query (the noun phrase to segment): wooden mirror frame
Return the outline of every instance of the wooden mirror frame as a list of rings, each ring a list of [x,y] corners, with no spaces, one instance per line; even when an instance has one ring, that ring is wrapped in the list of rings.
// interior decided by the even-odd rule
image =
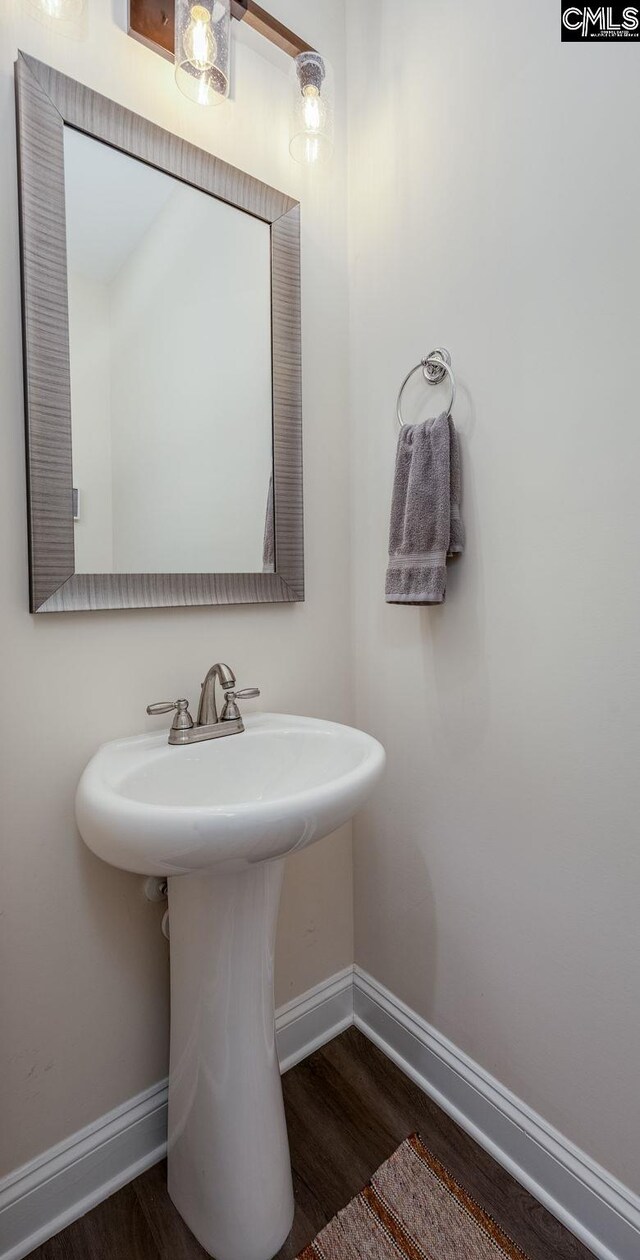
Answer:
[[[31,612],[44,612],[292,601],[304,600],[301,368],[300,253],[299,203],[21,52],[16,64],[19,170]],[[72,496],[72,444],[63,129],[66,124],[270,224],[271,241],[272,380],[276,572],[271,573],[75,574]]]

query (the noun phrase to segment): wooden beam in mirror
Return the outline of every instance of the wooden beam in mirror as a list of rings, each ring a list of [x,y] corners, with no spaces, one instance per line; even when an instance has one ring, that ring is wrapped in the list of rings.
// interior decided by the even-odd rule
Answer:
[[[174,0],[129,0],[129,15],[128,24],[129,34],[166,57],[172,58],[174,51],[174,29],[175,11]],[[253,0],[231,0],[231,17],[244,22],[291,57],[296,57],[299,53],[313,50],[310,45]]]
[[[304,598],[303,555],[299,203],[168,133],[21,53],[16,68],[18,115],[31,597],[33,612],[300,600]],[[68,332],[83,327],[68,265],[87,263],[89,279],[121,281],[124,255],[144,251],[145,270],[155,283],[132,306],[146,308],[166,294],[174,246],[161,252],[166,237],[155,232],[153,257],[162,261],[150,268],[145,213],[133,225],[126,207],[148,201],[150,227],[180,224],[174,240],[208,246],[189,255],[177,322],[165,347],[162,318],[144,355],[133,354],[137,406],[127,410],[124,479],[117,488],[127,513],[152,520],[142,496],[161,455],[166,462],[155,482],[153,547],[138,536],[101,572],[94,572],[79,548],[79,533],[93,496],[80,487],[80,511],[75,514],[78,363],[84,363]],[[193,505],[225,493],[238,496],[244,486],[245,503],[252,507],[250,546],[233,570],[240,515],[232,498],[219,516],[210,549],[200,547],[207,524],[194,526]],[[181,322],[192,330],[189,301],[202,265],[211,279],[198,289],[205,336],[198,356],[207,368],[216,351],[226,373],[225,396],[212,369],[210,383],[205,374],[195,403],[192,340],[175,345]],[[251,239],[259,271],[244,277],[231,262],[228,287],[220,298],[223,254],[212,264],[211,249],[219,232],[229,241],[229,230],[242,247]],[[100,173],[107,189],[114,169],[124,171],[114,204],[102,217],[109,228],[119,219],[125,239],[104,240],[100,215],[86,198],[96,181],[101,152],[109,169]],[[191,528],[197,567],[172,558],[170,566],[157,572],[158,530],[167,523],[167,538]],[[168,374],[175,359],[174,426],[170,405],[159,429],[163,390],[143,376],[150,355]],[[252,352],[244,337],[231,333],[233,350],[218,344],[228,327],[247,326],[242,300],[260,290]],[[262,431],[249,429],[255,408],[234,384],[258,375],[261,371]],[[189,426],[194,410],[207,440],[202,489],[193,494],[200,448],[194,451]],[[71,191],[65,178],[75,171],[88,172],[87,187]],[[86,408],[93,424],[99,391],[94,383]],[[219,558],[211,573],[202,571],[202,555]],[[215,212],[214,226],[200,227],[209,205]],[[142,475],[132,482],[130,472],[137,451]],[[117,376],[124,372],[121,348],[113,359]],[[127,397],[121,389],[114,410],[123,411]],[[109,416],[111,441],[121,418]],[[124,555],[143,557],[137,571]],[[109,468],[115,502],[115,456]],[[226,423],[226,445],[221,445],[219,424]],[[262,463],[250,470],[260,448]]]

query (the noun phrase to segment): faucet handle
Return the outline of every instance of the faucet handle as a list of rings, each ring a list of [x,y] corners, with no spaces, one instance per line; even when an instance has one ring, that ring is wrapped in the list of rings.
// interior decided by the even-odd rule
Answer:
[[[158,702],[151,705],[147,706],[146,711],[148,715],[155,715],[164,714],[176,710],[176,715],[173,720],[172,727],[173,730],[180,730],[191,729],[193,726],[193,720],[189,712],[189,701],[183,698],[172,702]]]
[[[241,716],[237,703],[238,700],[260,697],[260,690],[256,687],[251,687],[236,691],[228,688],[225,692],[225,701],[220,720],[221,722],[228,721],[240,720]]]

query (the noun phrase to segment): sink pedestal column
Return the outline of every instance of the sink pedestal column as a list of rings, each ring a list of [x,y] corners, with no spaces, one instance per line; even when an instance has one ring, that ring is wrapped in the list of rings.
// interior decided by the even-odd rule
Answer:
[[[169,1100],[168,1184],[171,1199],[198,1240],[218,1260],[269,1260],[280,1248],[291,1228],[294,1209],[289,1153],[275,1040],[273,984],[274,945],[284,859],[244,867],[240,872],[185,875],[169,878],[171,981],[171,1054]]]

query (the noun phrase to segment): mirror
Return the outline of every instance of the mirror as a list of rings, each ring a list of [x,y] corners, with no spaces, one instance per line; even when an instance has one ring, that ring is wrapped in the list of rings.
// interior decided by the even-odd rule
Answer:
[[[272,523],[265,530],[266,512],[273,511],[269,489],[272,473],[272,423],[270,231],[265,223],[65,125],[64,152],[73,470],[75,567],[76,573],[254,572],[274,560],[263,555],[264,538],[273,535]]]
[[[299,247],[299,206],[290,198],[156,127],[21,53],[17,64],[30,546],[32,611],[45,611],[303,599]]]
[[[64,150],[74,503],[76,573],[252,572],[264,567],[263,545],[272,471],[272,402],[269,226],[265,223],[67,126],[64,130]]]

